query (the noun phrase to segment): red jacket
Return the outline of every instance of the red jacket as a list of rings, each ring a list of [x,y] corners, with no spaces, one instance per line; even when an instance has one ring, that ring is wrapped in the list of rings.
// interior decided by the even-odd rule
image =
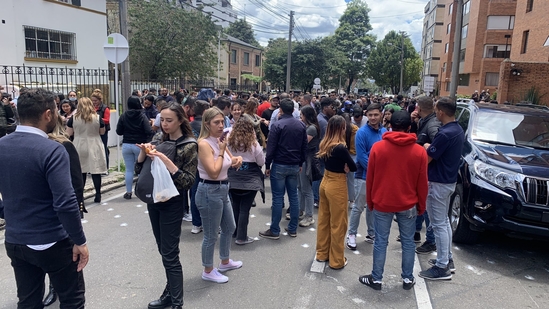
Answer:
[[[426,208],[426,201],[428,190],[428,183],[427,172],[428,158],[425,149],[416,143],[416,134],[392,131],[384,134],[381,141],[374,144],[370,152],[366,178],[366,188],[367,204],[370,210],[376,209],[381,212],[401,212],[416,206],[419,215],[423,214]]]

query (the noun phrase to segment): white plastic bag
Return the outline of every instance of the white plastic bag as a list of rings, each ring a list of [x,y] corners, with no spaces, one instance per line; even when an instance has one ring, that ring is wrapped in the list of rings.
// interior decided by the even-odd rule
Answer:
[[[154,179],[153,192],[153,199],[155,203],[163,202],[167,201],[173,197],[179,195],[178,191],[174,184],[170,174],[165,165],[159,158],[154,158],[151,163],[151,173]]]

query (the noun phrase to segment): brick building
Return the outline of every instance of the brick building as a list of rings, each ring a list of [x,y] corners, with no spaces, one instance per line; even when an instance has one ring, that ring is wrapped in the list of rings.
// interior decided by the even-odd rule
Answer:
[[[262,77],[263,50],[229,35],[224,35],[221,40],[223,46],[220,57],[221,65],[219,74],[220,78],[220,85],[225,85],[234,90],[244,88],[249,89],[254,87],[259,90],[259,84],[241,76],[246,74],[255,76],[256,77]]]
[[[547,83],[547,76],[549,76],[549,19],[545,16],[549,10],[549,1],[545,0],[517,0],[515,19],[515,26],[512,33],[515,43],[512,47],[510,58],[503,62],[500,67],[500,73],[498,95],[498,101],[503,102],[507,101],[516,103],[522,101],[526,92],[534,86],[542,95],[545,94],[541,103],[549,104],[549,83]]]
[[[471,95],[476,89],[480,92],[484,89],[489,89],[491,94],[497,90],[501,64],[504,59],[508,58],[513,48],[513,32],[515,21],[515,13],[517,5],[517,0],[465,0],[463,7],[463,21],[461,27],[462,40],[461,40],[458,89],[457,93],[461,95]],[[444,21],[445,33],[442,44],[443,52],[441,57],[442,73],[440,95],[445,96],[449,95],[449,87],[450,87],[456,13],[454,0],[445,0],[446,10]]]

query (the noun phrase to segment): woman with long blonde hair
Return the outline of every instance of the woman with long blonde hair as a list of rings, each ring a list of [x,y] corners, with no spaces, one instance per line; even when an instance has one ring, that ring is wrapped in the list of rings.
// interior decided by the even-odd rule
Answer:
[[[333,269],[341,269],[346,266],[348,260],[344,256],[344,249],[345,235],[348,223],[347,204],[348,195],[346,181],[346,173],[350,171],[354,172],[357,168],[346,146],[345,138],[346,126],[345,118],[336,115],[329,119],[325,136],[321,142],[319,148],[318,157],[325,162],[325,172],[320,187],[320,197],[318,215],[316,254],[316,259],[322,262],[329,261],[329,267]]]
[[[229,197],[228,169],[231,167],[237,169],[242,166],[242,157],[232,155],[227,148],[227,132],[224,132],[224,114],[219,108],[213,107],[204,112],[199,139],[198,168],[200,179],[196,193],[195,201],[201,217],[204,234],[202,245],[202,264],[204,268],[202,275],[203,280],[219,283],[226,283],[229,278],[219,273],[242,267],[242,261],[234,261],[229,258],[232,236],[236,227],[232,208]],[[218,268],[214,268],[213,260],[215,244],[217,240],[219,228],[221,228],[219,254],[221,261]]]
[[[82,172],[83,181],[85,186],[87,173],[92,174],[92,179],[96,193],[94,201],[97,203],[101,202],[101,174],[107,172],[104,146],[101,139],[101,134],[105,134],[105,125],[102,120],[96,112],[92,102],[88,97],[83,97],[78,100],[77,113],[67,121],[67,132],[70,136],[74,135],[74,145],[79,155]]]

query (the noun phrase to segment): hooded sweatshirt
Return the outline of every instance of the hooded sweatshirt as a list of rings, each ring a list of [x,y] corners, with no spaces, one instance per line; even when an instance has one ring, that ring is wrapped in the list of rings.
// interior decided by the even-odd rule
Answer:
[[[416,135],[408,133],[393,131],[384,134],[382,140],[374,144],[370,152],[367,172],[366,187],[367,204],[370,210],[374,209],[381,212],[399,212],[408,210],[415,206],[419,215],[423,214],[426,208],[426,201],[428,189],[428,181],[427,174],[428,158],[425,149],[416,143]]]
[[[123,114],[120,118],[117,125],[116,132],[119,135],[123,135],[123,143],[133,144],[137,144],[144,143],[148,142],[154,134],[150,124],[142,109],[130,109]]]

